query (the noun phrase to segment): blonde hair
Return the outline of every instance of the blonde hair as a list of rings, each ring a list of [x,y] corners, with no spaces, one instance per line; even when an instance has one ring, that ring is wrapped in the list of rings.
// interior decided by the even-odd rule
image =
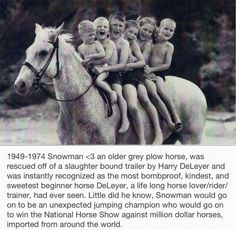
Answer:
[[[139,17],[138,16],[137,21],[139,24],[141,28],[144,24],[150,24],[154,26],[155,28],[156,26],[156,19],[153,17],[145,17],[141,18],[143,17]]]
[[[85,34],[96,31],[96,29],[94,23],[88,20],[83,20],[83,21],[79,23],[78,27],[79,35],[84,34]]]
[[[97,27],[98,22],[103,21],[107,23],[109,27],[109,22],[107,18],[103,17],[98,17],[94,20],[93,24],[94,22],[95,27]]]
[[[163,25],[167,22],[168,22],[174,25],[174,27],[176,27],[176,23],[173,19],[169,18],[165,18],[161,20],[160,25],[159,27],[165,26]]]

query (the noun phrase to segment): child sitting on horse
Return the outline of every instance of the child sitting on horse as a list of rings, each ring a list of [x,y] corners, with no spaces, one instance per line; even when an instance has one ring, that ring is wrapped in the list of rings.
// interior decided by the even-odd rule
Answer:
[[[155,130],[155,135],[153,143],[156,144],[162,144],[163,136],[159,124],[157,112],[155,108],[151,103],[149,99],[145,88],[142,83],[143,82],[144,72],[143,68],[145,64],[145,61],[143,56],[136,41],[137,35],[139,31],[139,26],[137,22],[133,21],[127,21],[125,24],[125,34],[123,39],[120,35],[116,40],[115,38],[116,44],[120,45],[120,39],[124,44],[128,41],[123,40],[124,38],[129,41],[127,48],[123,50],[123,58],[119,65],[107,66],[99,68],[99,71],[122,71],[122,77],[121,79],[123,87],[123,95],[125,98],[127,103],[128,109],[135,132],[136,131],[140,144],[145,144],[144,129],[141,115],[138,106],[137,100],[139,95],[140,102],[146,110],[154,126]],[[118,31],[119,25],[119,19],[115,18],[110,22],[114,24],[114,32]],[[126,62],[123,61],[126,60]]]
[[[93,65],[89,65],[89,62],[93,60],[98,60],[104,58],[106,55],[103,47],[99,42],[95,40],[96,33],[96,29],[94,23],[88,20],[85,20],[80,23],[79,22],[78,29],[79,35],[81,38],[83,42],[78,48],[78,52],[83,59],[85,61],[83,61],[86,67],[87,66],[88,71],[93,78],[95,75],[92,70],[94,66]],[[95,81],[95,85],[107,93],[108,93],[109,97],[110,97],[111,103],[115,103],[117,101],[117,97],[116,92],[112,90],[108,84],[104,81],[107,77],[108,76],[106,73],[102,73],[97,76],[97,77]]]
[[[129,43],[123,36],[124,31],[125,27],[126,17],[121,13],[118,12],[113,14],[109,18],[111,30],[111,38],[114,42],[117,48],[118,54],[118,64],[111,66],[105,66],[96,68],[99,73],[104,72],[115,72],[120,73],[110,78],[110,82],[112,86],[116,91],[118,96],[118,104],[120,104],[120,110],[123,117],[127,117],[127,111],[127,107],[128,108],[131,119],[134,125],[134,129],[137,135],[140,144],[144,144],[146,143],[144,135],[144,130],[141,116],[140,112],[137,107],[137,93],[135,87],[129,87],[129,91],[123,84],[124,77],[123,75],[125,71],[129,69],[128,64],[129,57],[131,57],[131,52]],[[142,64],[138,63],[138,65],[132,68],[137,68],[144,67],[144,60]],[[129,127],[129,122],[128,117],[127,120],[127,124]]]
[[[160,128],[158,114],[156,109],[150,100],[148,96],[147,91],[144,85],[144,70],[143,68],[145,61],[144,57],[139,47],[137,40],[137,36],[139,32],[140,28],[139,23],[133,20],[129,20],[126,22],[125,29],[124,38],[128,40],[130,45],[131,52],[130,57],[130,62],[134,64],[129,64],[129,68],[135,68],[128,71],[124,73],[123,80],[123,85],[124,95],[127,101],[131,101],[132,105],[133,106],[137,107],[137,96],[138,94],[138,98],[142,106],[146,111],[153,125],[154,129],[154,139],[153,144],[162,144],[163,140],[163,136],[162,132]],[[135,94],[129,93],[134,87],[136,91],[137,89],[137,95]]]
[[[121,133],[123,133],[127,131],[130,125],[130,123],[127,114],[127,105],[126,101],[123,96],[122,89],[122,72],[124,64],[127,62],[128,58],[129,43],[123,37],[124,28],[125,20],[125,16],[121,13],[118,12],[113,14],[109,16],[110,32],[110,38],[114,43],[116,47],[118,56],[117,61],[115,65],[108,66],[96,67],[94,68],[99,74],[105,72],[109,72],[109,77],[108,75],[107,81],[111,86],[113,90],[117,93],[117,100],[121,116],[121,125],[119,131]]]
[[[175,124],[175,131],[177,132],[182,129],[182,123],[173,100],[166,91],[164,82],[165,80],[165,76],[167,75],[166,70],[168,70],[171,64],[174,48],[173,44],[168,41],[173,37],[176,26],[176,24],[174,20],[166,18],[161,21],[160,26],[157,30],[156,43],[152,48],[149,60],[149,65],[145,65],[145,73],[148,75],[152,73],[156,74],[155,84],[156,82],[157,91],[160,96],[165,103],[169,110]]]
[[[138,43],[143,55],[145,59],[145,63],[148,64],[153,45],[152,42],[152,38],[154,31],[156,27],[156,22],[155,18],[151,17],[146,17],[142,18],[138,18],[137,21],[138,21],[140,26],[140,30],[138,36]],[[175,126],[175,125],[172,121],[171,117],[166,106],[160,97],[157,93],[157,89],[156,86],[155,81],[157,77],[153,74],[149,74],[145,76],[144,83],[148,93],[153,103],[156,107],[156,108],[161,115],[164,120],[165,120],[170,131],[174,130]]]

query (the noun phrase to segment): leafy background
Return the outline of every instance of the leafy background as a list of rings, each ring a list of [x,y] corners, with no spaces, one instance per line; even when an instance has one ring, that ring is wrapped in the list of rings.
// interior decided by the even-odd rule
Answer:
[[[0,0],[0,103],[6,107],[17,108],[35,103],[43,103],[48,98],[41,92],[35,92],[31,97],[21,97],[15,94],[12,83],[16,77],[22,63],[24,61],[26,48],[33,42],[35,22],[47,26],[57,26],[65,21],[65,31],[74,34],[74,46],[80,42],[77,33],[77,25],[83,19],[88,19],[93,20],[98,16],[103,16],[107,17],[111,13],[118,10],[124,12],[128,19],[136,19],[139,15],[146,16],[155,16],[158,22],[165,17],[170,17],[176,20],[177,24],[176,33],[172,41],[175,46],[175,50],[173,62],[171,68],[172,74],[178,76],[191,80],[201,87],[206,96],[209,108],[216,111],[235,111],[235,1],[231,0],[131,0],[62,0]]]

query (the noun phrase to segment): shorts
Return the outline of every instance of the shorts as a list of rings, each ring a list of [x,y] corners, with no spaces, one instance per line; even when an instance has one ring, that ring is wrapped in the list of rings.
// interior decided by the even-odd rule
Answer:
[[[168,75],[169,75],[168,71],[164,70],[166,71],[162,71],[154,72],[155,75],[161,77],[165,82],[166,79],[164,78]]]
[[[97,73],[96,75],[92,70],[94,67],[94,65],[84,65],[84,66],[89,74],[92,78],[93,79],[97,77]]]
[[[134,85],[136,88],[139,84],[143,84],[144,80],[144,69],[133,69],[135,70],[130,70],[124,73],[123,76],[123,85],[128,84]]]
[[[157,71],[159,72],[154,72],[149,74],[145,76],[145,79],[148,79],[152,81],[156,81],[157,79],[157,77],[161,77],[165,82],[165,79],[166,81],[165,76],[169,75],[168,72],[169,71]]]
[[[122,86],[122,73],[120,72],[109,72],[108,77],[107,76],[106,80],[109,85],[116,84],[121,84]]]

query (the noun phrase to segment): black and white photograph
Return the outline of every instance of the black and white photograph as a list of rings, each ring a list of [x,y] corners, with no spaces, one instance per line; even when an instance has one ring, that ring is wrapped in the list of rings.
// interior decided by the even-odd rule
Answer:
[[[231,0],[134,0],[130,1],[112,0],[0,0],[0,145],[121,145],[159,145],[163,144],[190,145],[236,145],[235,97],[235,2]]]

